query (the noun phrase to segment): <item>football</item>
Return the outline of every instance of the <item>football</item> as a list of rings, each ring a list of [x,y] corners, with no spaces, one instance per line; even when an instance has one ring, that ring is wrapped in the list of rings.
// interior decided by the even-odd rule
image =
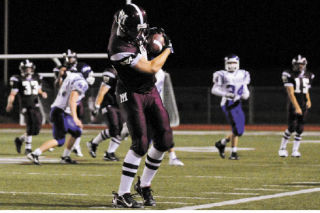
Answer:
[[[156,33],[156,34],[151,35],[149,39],[148,40],[148,48],[149,52],[154,53],[152,54],[157,54],[161,52],[165,44],[165,40],[164,36],[160,33]]]

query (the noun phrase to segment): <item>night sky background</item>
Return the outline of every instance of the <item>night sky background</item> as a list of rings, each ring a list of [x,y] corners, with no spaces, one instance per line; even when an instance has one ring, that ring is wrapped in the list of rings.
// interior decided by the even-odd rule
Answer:
[[[216,70],[223,69],[225,56],[233,52],[240,56],[240,67],[251,72],[253,86],[281,86],[281,73],[283,69],[290,67],[292,58],[298,54],[305,55],[309,62],[308,66],[316,75],[320,67],[319,52],[320,29],[319,24],[320,16],[319,7],[315,1],[258,0],[254,1],[244,0],[216,0],[212,1],[190,0],[132,0],[147,11],[150,26],[158,26],[163,27],[171,38],[176,53],[170,56],[164,68],[171,73],[174,86],[188,87],[193,86],[212,86],[212,73]],[[28,53],[32,54],[41,53],[63,53],[69,48],[80,53],[105,53],[109,37],[113,14],[125,4],[125,0],[9,0],[9,54]],[[38,72],[50,72],[55,64],[51,61],[35,60]],[[4,13],[3,0],[0,0],[0,27],[0,49],[3,54],[3,19]],[[82,59],[91,65],[96,72],[101,72],[105,65],[105,61],[99,61]],[[14,60],[9,63],[9,76],[19,72],[18,65],[20,61]],[[3,80],[3,66],[1,61],[0,76]]]

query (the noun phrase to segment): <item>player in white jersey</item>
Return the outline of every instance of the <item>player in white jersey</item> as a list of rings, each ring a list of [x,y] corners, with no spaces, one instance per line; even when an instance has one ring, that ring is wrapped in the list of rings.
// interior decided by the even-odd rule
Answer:
[[[225,147],[227,142],[231,141],[232,151],[229,160],[238,160],[239,158],[237,151],[238,139],[244,132],[245,120],[245,116],[241,104],[241,100],[244,99],[245,100],[249,98],[250,94],[249,90],[247,85],[250,83],[250,74],[246,71],[239,68],[239,57],[235,55],[230,55],[225,58],[225,70],[218,71],[213,74],[213,82],[214,84],[211,90],[212,94],[222,97],[221,104],[222,109],[226,117],[232,128],[232,134],[231,134],[215,143],[215,145],[219,151],[221,157],[225,159]]]
[[[165,73],[161,68],[156,74],[156,82],[155,84],[158,91],[162,100],[163,100],[163,90],[165,79]],[[178,159],[174,150],[174,148],[172,148],[168,150],[169,154],[169,165],[178,166],[184,166],[184,163],[179,159]]]
[[[91,69],[87,69],[85,70],[81,70],[81,72],[75,73],[70,73],[67,77],[63,82],[60,88],[57,96],[54,102],[51,106],[50,119],[53,124],[53,134],[54,138],[44,143],[38,148],[33,152],[28,154],[27,157],[34,163],[38,165],[40,164],[39,160],[39,156],[44,152],[51,148],[58,146],[64,146],[66,133],[70,133],[71,136],[67,142],[63,155],[61,158],[61,163],[66,163],[73,164],[78,163],[70,158],[71,149],[76,139],[81,136],[83,126],[77,115],[77,104],[85,97],[85,93],[89,87],[89,85],[93,85],[94,81],[93,73]]]

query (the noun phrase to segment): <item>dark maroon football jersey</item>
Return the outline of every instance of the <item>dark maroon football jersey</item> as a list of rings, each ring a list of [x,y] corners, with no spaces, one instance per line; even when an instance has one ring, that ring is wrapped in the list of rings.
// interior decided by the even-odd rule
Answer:
[[[143,93],[150,92],[154,85],[156,80],[154,74],[150,74],[137,71],[132,67],[140,60],[141,56],[147,58],[147,54],[145,49],[143,45],[139,45],[138,42],[132,41],[125,37],[120,37],[118,33],[118,25],[115,18],[113,23],[109,40],[108,49],[109,58],[111,62],[114,66],[118,73],[119,78],[119,82],[129,91],[139,93]]]

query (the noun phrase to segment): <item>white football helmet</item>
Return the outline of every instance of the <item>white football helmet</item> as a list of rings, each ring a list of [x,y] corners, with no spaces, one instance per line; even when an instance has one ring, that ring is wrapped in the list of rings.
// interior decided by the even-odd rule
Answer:
[[[238,56],[236,55],[230,55],[226,57],[225,58],[225,70],[229,72],[233,72],[239,69],[240,67],[240,60]]]
[[[306,69],[307,64],[307,60],[303,55],[302,57],[299,53],[299,55],[293,58],[292,61],[293,70],[296,71],[301,71]]]

